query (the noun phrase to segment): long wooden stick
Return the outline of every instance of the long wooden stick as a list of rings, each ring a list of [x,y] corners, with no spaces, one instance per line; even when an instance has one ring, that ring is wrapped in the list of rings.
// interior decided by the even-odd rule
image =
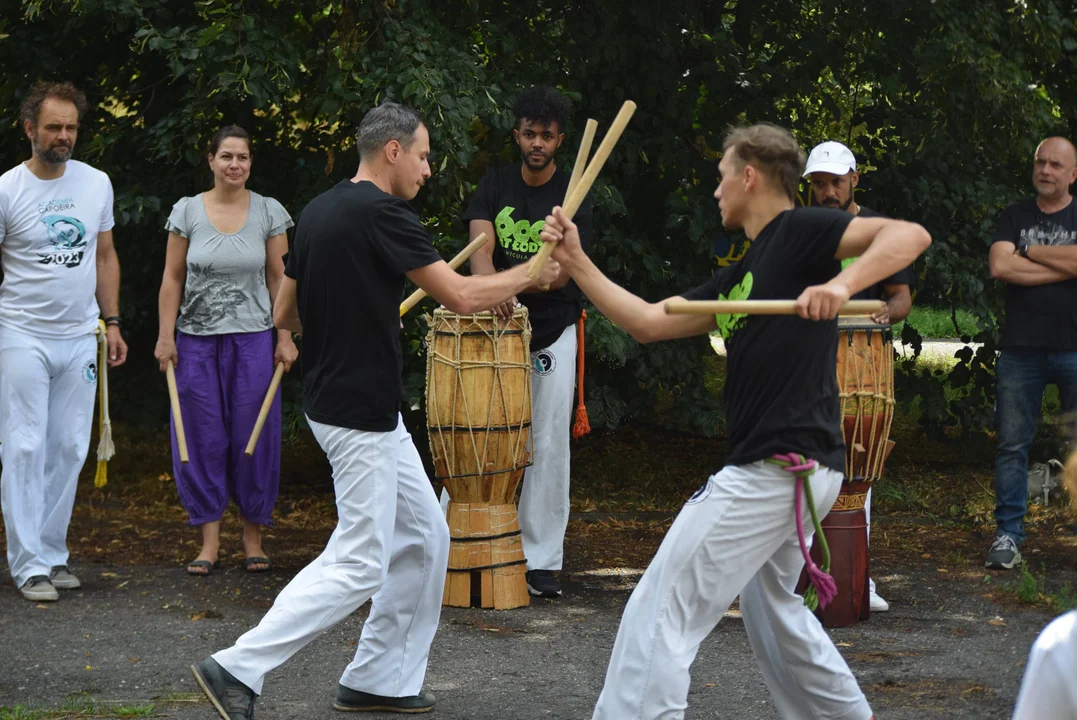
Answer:
[[[700,314],[704,315],[721,314],[775,315],[796,315],[796,300],[701,301],[691,301],[680,299],[672,299],[665,303],[666,314]],[[882,309],[885,305],[884,301],[856,300],[846,302],[838,313],[844,315],[870,315]]]
[[[278,362],[267,392],[261,407],[248,443],[245,449],[245,455],[252,456],[256,445],[271,407],[284,372],[284,366],[282,362]]]
[[[471,255],[486,243],[488,239],[485,233],[481,233],[455,256],[448,264],[454,271],[460,267],[469,259]],[[420,288],[410,295],[400,306],[400,316],[404,315],[428,294]]]
[[[578,151],[576,159],[563,202],[564,206],[572,195],[580,180],[586,168],[591,146],[597,130],[598,122],[589,118],[586,122],[585,128]],[[539,287],[544,291],[549,289],[549,284],[545,284]]]
[[[572,218],[582,203],[636,109],[636,103],[627,100],[615,118],[599,147],[570,196],[564,203],[563,212],[568,219]],[[531,280],[537,280],[554,249],[554,243],[544,243],[531,262],[528,275]]]
[[[171,360],[169,360],[166,369],[166,377],[175,427],[175,431],[180,458],[181,463],[186,464],[189,460],[178,395],[175,377],[174,366]]]
[[[575,164],[571,175],[566,193],[565,202],[566,203],[578,185],[583,174],[587,167],[588,160],[593,140],[597,131],[598,124],[596,120],[589,118],[586,122],[584,131],[578,151]]]

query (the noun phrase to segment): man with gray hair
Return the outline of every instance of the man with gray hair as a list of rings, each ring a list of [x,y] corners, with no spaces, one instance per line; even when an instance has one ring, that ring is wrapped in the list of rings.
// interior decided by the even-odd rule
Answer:
[[[229,648],[199,662],[191,670],[223,720],[253,718],[253,699],[261,693],[264,676],[320,634],[372,599],[354,659],[341,677],[334,707],[341,711],[428,712],[436,699],[422,689],[431,644],[438,625],[449,551],[448,527],[418,453],[398,411],[402,388],[402,353],[399,336],[399,307],[407,278],[451,311],[464,315],[497,306],[530,285],[527,264],[492,276],[466,277],[457,274],[439,256],[409,203],[430,175],[428,130],[415,111],[390,102],[369,111],[360,124],[357,142],[361,160],[356,175],[312,200],[300,217],[274,309],[275,326],[305,335],[302,357],[304,409],[309,425],[332,465],[339,523],[323,552],[283,589],[262,621]],[[560,267],[551,262],[542,273],[544,283],[556,279]]]

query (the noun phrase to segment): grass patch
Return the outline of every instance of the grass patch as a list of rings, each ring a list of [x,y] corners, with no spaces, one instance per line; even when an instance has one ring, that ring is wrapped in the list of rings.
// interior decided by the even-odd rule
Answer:
[[[1059,614],[1077,609],[1077,593],[1069,582],[1064,583],[1059,589],[1052,591],[1048,589],[1048,578],[1046,569],[1042,567],[1039,578],[1031,573],[1026,565],[1022,565],[1020,578],[1015,582],[1010,584],[1009,588],[1014,594],[1017,600],[1024,604],[1037,607],[1047,607],[1052,611]]]
[[[74,720],[105,719],[122,720],[152,717],[156,710],[153,704],[137,705],[127,705],[104,703],[83,698],[70,698],[61,707],[49,708],[28,705],[0,706],[0,720]]]

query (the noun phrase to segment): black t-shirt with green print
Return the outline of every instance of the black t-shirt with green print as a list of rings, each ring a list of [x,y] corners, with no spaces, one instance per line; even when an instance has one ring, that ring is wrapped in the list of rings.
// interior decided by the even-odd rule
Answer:
[[[780,453],[799,452],[840,473],[844,467],[844,443],[842,435],[836,371],[837,321],[809,321],[794,315],[724,315],[715,317],[727,349],[727,376],[724,391],[724,404],[729,441],[726,464],[739,465],[759,461]],[[819,208],[800,208],[781,212],[758,234],[741,260],[715,272],[709,281],[681,295],[688,300],[737,300],[796,299],[807,287],[825,283],[840,271],[840,263],[834,259],[839,241],[853,216],[838,210]]]
[[[493,224],[497,236],[493,258],[496,269],[503,270],[528,261],[541,247],[540,233],[546,218],[555,205],[563,205],[570,176],[559,166],[549,181],[538,187],[528,186],[523,179],[520,164],[491,170],[484,176],[470,201],[464,216],[465,221],[486,220]],[[574,282],[570,281],[564,288],[538,293],[522,293],[517,300],[527,307],[532,328],[531,350],[536,351],[549,346],[560,336],[564,329],[577,321],[582,314],[582,293]],[[573,219],[579,229],[582,244],[586,250],[590,242],[592,207],[589,196],[575,214]]]

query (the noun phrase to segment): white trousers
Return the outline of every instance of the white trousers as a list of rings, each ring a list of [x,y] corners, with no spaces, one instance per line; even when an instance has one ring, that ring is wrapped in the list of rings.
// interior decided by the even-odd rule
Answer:
[[[813,720],[821,718],[869,720],[872,711],[851,672],[824,629],[794,590],[804,564],[797,540],[794,518],[794,477],[773,464],[760,462],[742,466],[727,466],[709,480],[683,507],[625,607],[602,692],[593,715],[594,720],[677,720],[684,717],[690,680],[689,669],[704,638],[712,631],[739,593],[744,623],[755,654],[780,716],[787,720]],[[811,477],[818,512],[825,516],[838,495],[843,474],[822,468]],[[805,507],[806,533],[811,531],[810,517]]]
[[[69,339],[42,338],[0,327],[0,461],[4,467],[0,479],[0,494],[7,541],[7,557],[11,575],[18,587],[36,575],[49,575],[52,567],[69,563],[66,537],[76,494],[78,476],[88,453],[97,381],[96,338],[92,335]]]
[[[866,532],[869,543],[869,553],[870,551],[870,530],[871,496],[872,490],[870,486],[866,494],[865,505],[865,516]],[[869,575],[869,589],[871,594],[876,594],[876,586],[874,581]]]
[[[547,348],[532,353],[532,465],[525,470],[518,509],[521,539],[528,570],[562,570],[564,539],[570,512],[570,446],[577,347],[576,325],[566,328],[556,341]],[[449,495],[447,490],[442,490],[441,509],[447,510]]]
[[[518,512],[522,543],[529,570],[562,570],[564,539],[570,512],[570,446],[577,349],[576,325],[570,325],[550,347],[532,353],[533,441],[532,465],[526,469],[522,484]]]
[[[266,675],[317,636],[372,599],[371,610],[363,628],[354,659],[341,676],[340,683],[354,690],[395,698],[420,694],[426,671],[430,647],[438,626],[449,551],[449,531],[417,451],[401,417],[396,431],[385,433],[356,431],[307,420],[332,466],[339,522],[322,554],[296,575],[282,591],[260,623],[238,639],[236,645],[213,656],[220,665],[259,695]]]

